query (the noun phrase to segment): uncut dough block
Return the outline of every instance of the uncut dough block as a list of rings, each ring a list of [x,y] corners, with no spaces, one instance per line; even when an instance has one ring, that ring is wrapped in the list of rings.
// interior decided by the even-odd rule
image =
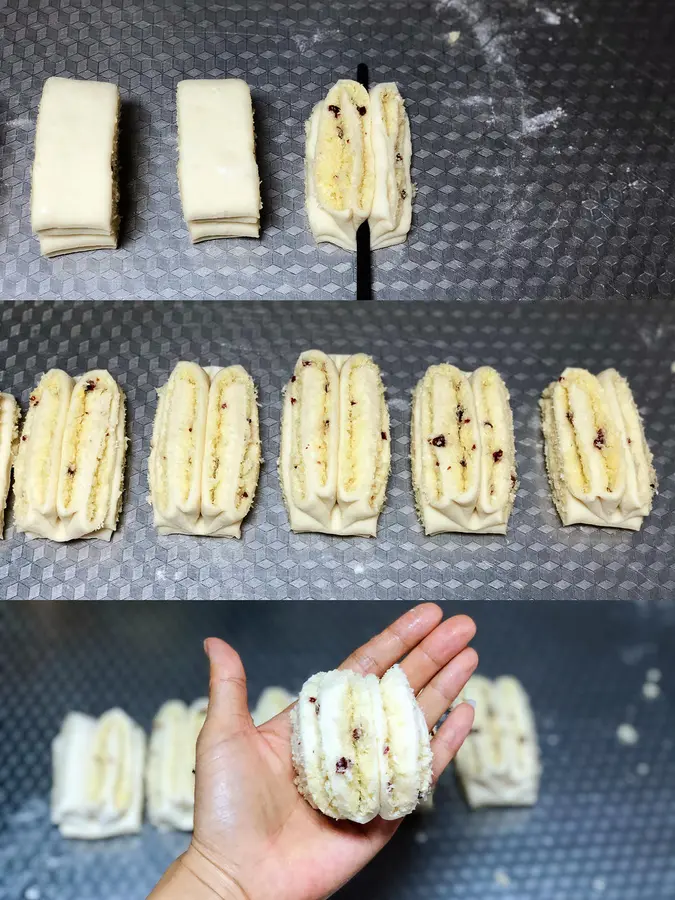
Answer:
[[[519,681],[507,675],[492,681],[479,675],[473,675],[461,693],[459,701],[474,700],[476,704],[474,721],[471,732],[457,753],[455,759],[456,770],[470,806],[474,809],[489,806],[532,806],[537,800],[541,769],[535,723],[528,697]]]
[[[68,713],[52,746],[53,783],[51,802],[51,819],[65,838],[98,839],[141,832],[143,801],[143,779],[146,741],[143,730],[120,709],[111,709],[98,719],[76,712]]]
[[[306,126],[306,207],[311,230],[316,242],[329,242],[348,250],[356,250],[356,230],[371,214],[374,186],[373,153],[371,139],[370,98],[367,91],[357,81],[339,80],[329,91],[325,99],[315,106]]]
[[[149,466],[150,499],[154,512],[154,523],[161,534],[187,534],[220,537],[241,537],[241,523],[252,506],[258,481],[261,458],[256,390],[251,378],[241,365],[202,368],[194,363],[181,361],[175,367],[166,385],[159,389],[159,401],[154,423]]]
[[[195,781],[196,749],[197,741],[206,717],[208,702],[207,698],[201,698],[189,706],[178,700],[167,701],[158,711],[153,721],[153,728],[150,740],[146,773],[146,785],[148,818],[152,825],[163,830],[189,831],[193,830]]]
[[[14,397],[5,393],[0,393],[0,540],[3,539],[5,513],[11,478],[11,470],[18,444],[18,427],[20,416],[20,409]]]
[[[427,535],[449,532],[505,534],[517,487],[513,423],[508,391],[499,374],[491,367],[482,367],[471,373],[465,373],[448,364],[430,366],[416,387],[413,396],[411,427],[411,464],[417,510]]]
[[[369,218],[371,245],[372,250],[388,247],[405,241],[411,225],[413,189],[410,175],[412,151],[409,121],[402,98],[395,83],[384,83],[376,86],[370,90],[371,111],[371,129],[374,164],[374,191],[372,207]]]
[[[254,724],[257,726],[261,725],[275,717],[293,703],[297,698],[283,687],[273,686],[269,686],[263,690],[251,714]]]
[[[378,518],[384,502],[390,464],[390,441],[389,418],[380,371],[371,358],[363,353],[350,356],[328,356],[317,349],[301,353],[284,395],[279,473],[292,530],[296,532],[317,532],[345,536],[375,536]]]
[[[255,141],[252,100],[248,84],[238,79],[182,80],[177,87],[178,148],[179,152],[178,176],[183,212],[193,243],[219,238],[259,236],[261,200],[259,174],[255,156]]]
[[[120,106],[119,88],[115,85],[101,82],[52,77],[45,82],[38,112],[35,142],[35,155],[32,174],[31,209],[32,230],[39,237],[41,253],[49,257],[78,251],[117,247],[118,233],[117,143]]]
[[[91,370],[75,380],[61,370],[53,369],[45,374],[31,395],[29,408],[24,421],[14,468],[15,516],[16,529],[32,538],[42,537],[61,542],[82,538],[110,539],[116,527],[122,500],[124,465],[127,446],[124,393],[106,370]]]
[[[412,812],[430,791],[432,776],[432,757],[429,732],[421,709],[402,669],[394,665],[380,680],[374,675],[363,676],[348,670],[317,673],[304,684],[297,703],[292,710],[292,752],[298,790],[312,806],[331,818],[346,819],[365,825],[378,815],[389,820],[398,819]]]
[[[563,525],[582,524],[638,530],[651,510],[653,496],[657,488],[657,481],[641,418],[627,381],[611,368],[595,376],[583,369],[568,368],[544,392],[540,403],[547,469],[553,500]]]

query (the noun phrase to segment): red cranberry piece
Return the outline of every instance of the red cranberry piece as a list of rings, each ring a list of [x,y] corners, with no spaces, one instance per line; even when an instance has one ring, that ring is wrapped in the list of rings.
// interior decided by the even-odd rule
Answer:
[[[456,412],[457,419],[459,423],[461,423],[463,419],[464,415],[464,410],[462,406],[461,405],[457,405]]]
[[[384,755],[386,755],[389,753],[390,749],[389,745],[385,745],[383,751]]]
[[[358,111],[361,116],[365,115],[368,109],[364,106],[357,106]]]
[[[293,383],[296,382],[297,379],[295,375],[293,375],[291,379],[292,384]]]
[[[460,465],[465,468],[467,467],[467,463],[465,459],[461,459],[463,460],[460,460]]]
[[[351,761],[344,757],[341,757],[336,763],[336,774],[344,774],[348,770],[351,765]]]
[[[352,733],[352,737],[355,742],[359,740],[360,739],[362,735],[362,730],[358,727],[353,729]]]
[[[381,434],[382,441],[387,439],[387,435],[386,432],[382,431]]]
[[[316,697],[309,697],[308,699],[310,703],[316,703],[317,699]]]
[[[85,389],[84,387],[85,392],[89,392],[94,390],[96,386],[95,382],[92,380],[88,380],[85,385]]]
[[[441,434],[431,439],[431,444],[436,447],[440,447],[441,448],[446,446],[446,440],[445,435]]]
[[[297,402],[296,398],[292,397],[290,399],[291,404],[295,404]]]
[[[499,449],[499,450],[493,452],[492,456],[495,463],[499,462],[502,459],[503,455],[503,450]]]
[[[340,107],[332,104],[328,106],[328,111],[332,113],[337,120],[338,115],[339,117],[340,111]]]
[[[603,429],[599,428],[597,431],[596,437],[594,440],[594,445],[597,449],[601,449],[605,444],[605,434]]]
[[[312,361],[310,360],[303,360],[302,364],[304,368],[312,365]]]

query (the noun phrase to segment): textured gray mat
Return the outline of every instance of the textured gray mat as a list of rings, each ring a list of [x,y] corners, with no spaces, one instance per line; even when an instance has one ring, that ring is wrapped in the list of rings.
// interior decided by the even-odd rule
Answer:
[[[0,307],[0,388],[19,396],[24,407],[40,372],[57,365],[77,374],[95,366],[108,367],[127,393],[131,442],[121,527],[110,544],[96,541],[60,545],[15,534],[11,523],[0,546],[0,598],[69,599],[406,599],[660,599],[674,596],[675,380],[672,370],[675,308],[668,302],[622,304],[618,300],[605,303],[465,304],[234,304],[174,303],[5,304]],[[343,539],[290,533],[276,473],[282,387],[289,377],[299,352],[313,345],[332,352],[370,352],[381,366],[387,390],[392,424],[392,475],[377,539]],[[147,463],[158,387],[181,357],[212,364],[244,363],[259,387],[264,465],[254,509],[244,525],[242,541],[156,535],[147,501]],[[408,464],[410,392],[429,364],[447,360],[469,369],[488,363],[500,369],[512,393],[520,486],[507,537],[450,535],[425,538],[415,516]],[[597,371],[614,364],[628,377],[645,418],[662,488],[640,533],[585,527],[562,528],[552,505],[544,470],[538,406],[539,393],[570,363]]]
[[[437,898],[544,900],[664,900],[675,895],[675,712],[673,706],[675,619],[672,605],[600,604],[474,604],[470,611],[478,623],[477,646],[484,675],[514,673],[530,692],[538,726],[544,767],[539,804],[532,810],[468,812],[449,771],[437,790],[435,812],[408,819],[392,844],[354,883],[337,895],[344,900],[409,900]],[[5,667],[0,687],[4,739],[0,743],[0,900],[140,900],[187,841],[184,836],[160,834],[146,825],[141,836],[93,844],[63,841],[47,821],[50,780],[49,743],[67,710],[74,708],[97,714],[119,703],[147,729],[159,704],[174,695],[189,701],[207,690],[207,669],[200,642],[211,633],[225,637],[240,651],[249,675],[250,699],[254,702],[264,685],[278,682],[296,691],[310,673],[336,665],[354,647],[401,613],[401,604],[268,604],[173,604],[6,604],[0,611],[0,639]],[[640,693],[647,669],[661,669],[663,695],[649,702]],[[616,727],[630,721],[640,734],[637,746],[625,747],[616,740]]]
[[[217,3],[212,0],[184,2],[5,0],[0,42],[0,297],[116,298],[351,299],[354,293],[353,255],[326,245],[317,249],[308,232],[304,208],[304,124],[312,107],[338,77],[353,77],[359,60],[370,64],[372,81],[396,80],[409,103],[414,147],[414,227],[407,245],[375,254],[374,279],[377,299],[401,299],[669,295],[675,280],[675,252],[673,248],[675,147],[673,8],[658,0],[381,0]],[[29,223],[29,183],[36,112],[42,85],[50,74],[116,81],[124,102],[121,137],[123,232],[120,251],[80,254],[51,261],[41,260]],[[176,180],[175,85],[184,77],[244,77],[253,90],[264,203],[262,241],[231,240],[190,247],[182,218]]]

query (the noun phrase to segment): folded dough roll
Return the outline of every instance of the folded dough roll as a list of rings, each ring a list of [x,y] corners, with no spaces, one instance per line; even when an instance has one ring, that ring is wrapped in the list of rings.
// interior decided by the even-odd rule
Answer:
[[[505,534],[517,487],[513,424],[508,391],[499,374],[491,367],[481,367],[469,375],[448,364],[430,366],[414,391],[411,426],[411,464],[417,510],[427,535],[449,532],[465,532]]]
[[[250,510],[257,487],[261,458],[256,390],[251,378],[242,366],[200,368],[196,363],[181,361],[175,367],[166,385],[159,390],[159,401],[154,425],[149,467],[150,490],[155,524],[161,534],[185,534],[240,537],[242,521]]]
[[[49,257],[78,251],[116,247],[118,234],[117,142],[120,107],[119,88],[115,85],[101,82],[52,77],[45,82],[38,112],[35,142],[35,156],[32,173],[31,218],[33,232],[39,237],[42,254]]]
[[[18,427],[20,416],[20,410],[17,402],[14,397],[6,393],[0,393],[0,541],[3,537],[4,519],[11,478],[11,471],[18,444]]]
[[[51,819],[65,838],[98,839],[141,832],[143,797],[143,778],[145,759],[145,736],[143,731],[122,709],[111,709],[98,719],[76,712],[68,713],[52,746],[53,782],[51,802]]]
[[[492,681],[479,675],[472,675],[460,695],[459,701],[475,700],[475,715],[472,730],[455,756],[456,770],[471,808],[491,806],[530,806],[536,803],[541,772],[541,768],[535,722],[527,695],[519,681],[510,676],[503,676]]]
[[[545,441],[546,462],[553,500],[564,525],[583,524],[639,530],[645,517],[649,514],[657,482],[640,415],[627,382],[614,369],[608,369],[596,377],[584,369],[566,368],[560,378],[545,390],[541,401],[542,425]]]
[[[372,207],[369,218],[371,249],[377,249],[392,246],[405,241],[411,225],[413,188],[410,175],[412,148],[409,121],[402,98],[395,83],[382,83],[370,89],[372,143],[374,162],[374,193]]]
[[[310,226],[316,242],[329,242],[349,250],[356,250],[356,230],[370,216],[373,200],[374,180],[371,135],[370,98],[365,88],[355,81],[341,79],[329,91],[325,99],[316,105],[306,125],[306,204]]]
[[[269,686],[264,689],[251,713],[254,724],[257,726],[261,725],[275,717],[298,699],[283,687],[273,686]]]
[[[309,350],[300,355],[290,383],[286,386],[283,409],[281,451],[279,466],[282,487],[292,529],[297,532],[321,532],[329,534],[375,536],[378,518],[384,501],[390,463],[389,417],[380,372],[370,356],[359,354],[351,356],[329,356],[318,350]]]
[[[236,79],[182,80],[177,87],[178,148],[179,152],[178,177],[184,216],[193,242],[230,237],[259,237],[261,200],[259,176],[255,153],[255,140],[252,102],[249,87],[244,81]]]
[[[150,741],[146,774],[147,803],[148,817],[152,825],[164,830],[174,830],[189,831],[193,830],[195,781],[196,744],[206,717],[208,701],[203,697],[189,706],[178,700],[168,701],[161,707],[154,719]]]
[[[82,538],[110,539],[116,527],[121,504],[126,450],[124,394],[110,374],[103,370],[91,370],[76,380],[55,368],[45,374],[32,394],[21,434],[15,465],[15,514],[17,530],[31,537],[43,537],[61,542]]]

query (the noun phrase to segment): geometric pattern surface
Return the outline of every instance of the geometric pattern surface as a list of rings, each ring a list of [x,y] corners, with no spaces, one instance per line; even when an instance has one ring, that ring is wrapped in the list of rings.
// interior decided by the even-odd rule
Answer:
[[[675,708],[673,704],[675,623],[672,607],[609,603],[589,604],[473,604],[481,672],[491,677],[510,672],[521,679],[532,700],[544,765],[539,800],[533,809],[468,811],[449,768],[436,789],[434,812],[409,816],[390,845],[355,880],[335,896],[341,900],[446,900],[496,900],[506,897],[522,900],[662,900],[675,895]],[[309,674],[335,666],[352,648],[401,614],[401,604],[334,604],[5,604],[0,622],[3,663],[0,696],[4,731],[0,751],[0,900],[143,900],[170,861],[188,844],[186,835],[163,834],[145,824],[141,835],[91,843],[63,840],[49,823],[50,743],[67,711],[74,709],[97,715],[118,704],[148,731],[159,704],[176,696],[188,702],[207,693],[208,673],[200,642],[211,633],[227,638],[241,654],[248,676],[251,703],[266,684],[282,684],[296,693]],[[641,694],[646,671],[652,667],[662,670],[662,696],[650,701]],[[625,721],[635,726],[640,738],[634,747],[619,744],[615,729]],[[466,610],[465,603],[447,604],[447,614]]]
[[[56,365],[75,375],[94,367],[108,368],[126,393],[130,442],[121,524],[111,542],[79,541],[68,544],[28,539],[14,531],[11,503],[5,540],[0,543],[0,599],[333,599],[418,601],[424,599],[588,599],[665,600],[675,594],[675,375],[672,370],[675,309],[671,300],[669,300],[517,303],[301,303],[36,302],[0,304],[0,389],[15,394],[24,408],[41,372]],[[277,477],[282,390],[300,352],[312,346],[334,353],[368,352],[381,367],[391,416],[392,472],[376,539],[291,533]],[[211,364],[244,363],[258,387],[264,464],[252,511],[243,524],[242,540],[157,535],[148,502],[147,465],[158,388],[180,358]],[[469,371],[485,363],[500,370],[510,391],[515,423],[519,488],[507,535],[423,535],[414,507],[408,458],[411,391],[428,366],[446,359]],[[583,526],[562,527],[551,501],[544,465],[538,401],[542,391],[569,364],[597,371],[614,365],[628,378],[643,416],[661,486],[640,533]]]
[[[4,0],[0,41],[0,298],[128,299],[352,299],[355,292],[354,255],[329,245],[315,246],[304,211],[304,125],[313,106],[339,77],[354,77],[358,61],[369,63],[372,82],[396,81],[408,103],[413,139],[414,220],[407,243],[374,254],[374,295],[383,300],[670,296],[675,282],[675,105],[670,100],[675,81],[668,5],[654,0],[557,0],[556,4],[531,0],[331,0],[214,2],[109,0],[104,5],[83,0]],[[42,260],[30,229],[29,198],[36,114],[43,83],[52,74],[118,83],[122,96],[121,143],[122,236],[119,249]],[[261,241],[234,239],[191,246],[182,217],[176,175],[175,87],[181,78],[243,77],[252,88],[263,201]]]

